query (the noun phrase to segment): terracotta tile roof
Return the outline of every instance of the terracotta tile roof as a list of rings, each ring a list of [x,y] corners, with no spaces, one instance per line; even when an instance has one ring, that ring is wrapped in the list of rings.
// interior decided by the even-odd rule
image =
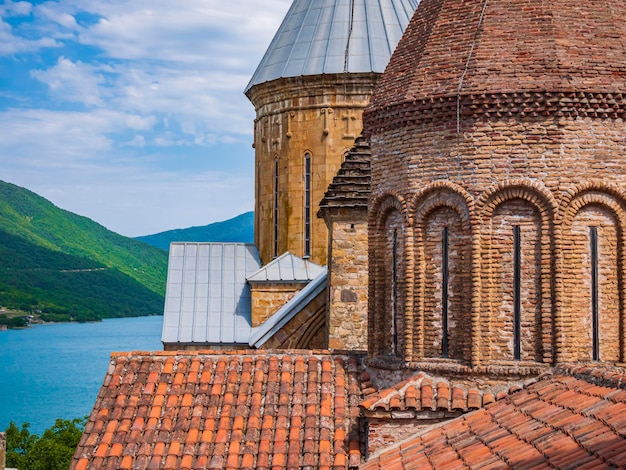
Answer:
[[[451,381],[442,377],[435,377],[422,372],[387,389],[379,391],[366,388],[362,391],[367,395],[360,405],[365,411],[458,411],[465,412],[481,408],[503,398],[516,391],[520,390],[535,379],[522,383],[510,382],[506,384],[485,387],[481,387],[468,381]],[[361,383],[367,385],[367,381]]]
[[[335,208],[356,208],[367,209],[367,203],[371,190],[370,186],[371,174],[370,164],[371,156],[371,150],[369,145],[363,137],[357,137],[355,143],[346,156],[338,172],[329,186],[327,191],[324,197],[320,203],[320,209],[317,216],[322,218],[325,211]]]
[[[371,458],[359,468],[366,470],[387,468],[408,469],[479,468],[574,468],[581,469],[626,468],[626,372],[622,369],[604,369],[593,366],[572,366],[557,369],[554,374],[547,374],[535,383],[479,410],[464,415],[407,440]]]
[[[253,351],[205,351],[197,352],[113,353],[107,374],[71,465],[71,469],[257,469],[308,468],[345,469],[360,462],[357,421],[361,396],[358,384],[356,361],[348,356],[330,354],[326,351],[292,351],[276,353]]]

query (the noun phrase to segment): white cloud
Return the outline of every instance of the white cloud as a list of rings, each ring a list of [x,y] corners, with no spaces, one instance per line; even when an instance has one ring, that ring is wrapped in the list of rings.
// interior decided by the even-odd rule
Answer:
[[[53,111],[37,109],[17,110],[13,109],[0,113],[0,127],[3,131],[0,135],[0,165],[10,165],[15,154],[21,154],[26,161],[45,158],[53,164],[67,165],[75,161],[99,158],[103,153],[111,150],[114,146],[113,135],[125,132],[128,127],[136,129],[146,129],[156,121],[151,119],[107,110],[88,112]]]
[[[32,4],[28,2],[22,1],[14,2],[11,0],[5,0],[7,1],[0,6],[0,17],[26,16],[30,14],[32,10]]]
[[[32,40],[14,35],[11,26],[7,23],[3,21],[0,21],[0,57],[5,56],[9,56],[14,54],[32,52],[47,47],[58,47],[60,44],[52,38],[43,38]]]
[[[89,106],[93,106],[102,104],[100,85],[105,82],[103,75],[98,72],[97,68],[83,63],[79,61],[74,62],[61,56],[53,67],[46,70],[35,70],[31,71],[31,76],[48,85],[57,99],[61,99],[70,102],[79,102]]]
[[[36,85],[39,95],[3,90],[0,100],[12,103],[12,108],[0,108],[0,167],[4,168],[1,177],[39,193],[64,208],[93,218],[114,230],[132,236],[226,219],[253,208],[253,162],[250,144],[255,110],[242,93],[292,0],[178,0],[57,0],[32,5],[25,2],[10,2],[0,5],[0,18],[22,15],[26,21],[0,21],[0,55],[27,64],[24,76]],[[41,54],[41,48],[57,48]]]

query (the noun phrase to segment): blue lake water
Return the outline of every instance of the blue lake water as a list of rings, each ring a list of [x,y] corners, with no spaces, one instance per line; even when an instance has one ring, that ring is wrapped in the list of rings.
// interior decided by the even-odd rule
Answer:
[[[56,418],[72,419],[88,415],[91,411],[109,365],[110,353],[114,351],[130,351],[135,350],[150,351],[162,349],[161,338],[162,316],[119,319],[111,319],[96,323],[75,324],[71,323],[41,325],[22,330],[0,331],[0,431],[4,431],[11,420],[19,424],[29,421],[31,432],[39,434],[54,424]]]

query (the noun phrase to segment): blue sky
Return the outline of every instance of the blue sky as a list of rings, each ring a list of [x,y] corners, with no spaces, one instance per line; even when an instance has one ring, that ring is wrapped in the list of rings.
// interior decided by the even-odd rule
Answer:
[[[19,2],[0,0],[0,85],[0,178],[38,193],[60,207],[88,217],[125,236],[137,236],[223,220],[253,209],[254,154],[252,147],[254,108],[242,93],[290,5],[290,0],[70,0]]]

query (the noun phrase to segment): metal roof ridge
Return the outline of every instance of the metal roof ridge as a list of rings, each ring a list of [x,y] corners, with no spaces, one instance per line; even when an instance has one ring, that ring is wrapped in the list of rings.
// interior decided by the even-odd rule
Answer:
[[[310,281],[313,277],[319,275],[319,269],[324,267],[306,259],[301,258],[288,251],[263,266],[246,278],[247,282],[278,282],[282,281],[291,282],[297,282]],[[268,274],[273,270],[278,270],[278,279],[272,279]],[[295,274],[299,271],[304,271],[306,278],[299,277]],[[291,268],[291,275],[287,276],[282,270]],[[303,267],[297,269],[296,262]]]

